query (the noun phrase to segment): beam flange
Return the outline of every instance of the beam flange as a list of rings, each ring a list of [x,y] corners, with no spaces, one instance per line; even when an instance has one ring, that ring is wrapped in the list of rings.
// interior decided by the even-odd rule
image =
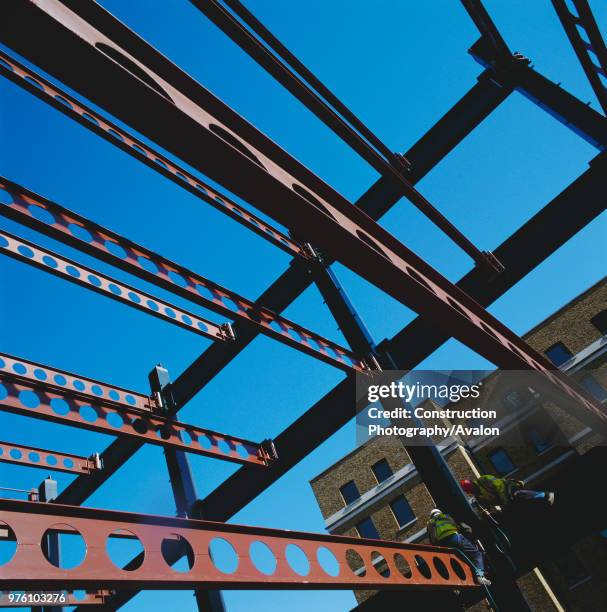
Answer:
[[[477,589],[471,568],[448,548],[217,523],[199,520],[166,517],[6,499],[0,499],[0,517],[8,527],[9,537],[17,541],[14,557],[3,565],[0,588],[80,588],[94,586],[98,588],[190,589],[199,587],[239,589],[323,589],[377,588],[388,589]],[[87,555],[79,566],[67,570],[50,564],[46,559],[39,544],[46,532],[61,532],[65,525],[81,534],[87,547]],[[106,540],[114,534],[136,536],[143,548],[143,560],[139,567],[126,571],[114,564],[106,552]],[[175,572],[166,561],[168,550],[177,544],[187,556],[191,566],[189,571]],[[253,549],[260,544],[269,549],[276,564],[270,574],[255,565]],[[226,555],[212,555],[213,545],[218,538],[232,550]]]

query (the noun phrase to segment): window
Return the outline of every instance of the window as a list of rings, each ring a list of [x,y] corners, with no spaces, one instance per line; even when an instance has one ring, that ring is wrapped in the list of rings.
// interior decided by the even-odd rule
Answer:
[[[598,400],[602,402],[607,401],[607,391],[596,379],[593,375],[587,374],[581,378],[580,383],[582,387]]]
[[[590,321],[597,329],[602,335],[607,335],[607,309],[605,309],[590,319]]]
[[[573,357],[573,355],[569,349],[561,342],[557,342],[545,351],[546,356],[550,359],[555,366],[559,367]]]
[[[373,539],[379,539],[379,535],[375,526],[371,518],[367,517],[357,524],[356,528],[360,536],[364,538]]]
[[[543,452],[552,446],[551,436],[545,434],[546,433],[534,428],[528,428],[525,432],[526,437],[533,447],[538,454]]]
[[[416,518],[412,509],[404,495],[402,495],[390,502],[390,507],[400,528],[405,526]]]
[[[488,457],[492,465],[499,476],[504,476],[514,471],[516,467],[505,450],[502,447],[489,453]]]
[[[381,483],[393,475],[393,472],[385,458],[383,458],[372,466],[372,470],[379,485]]]
[[[358,489],[354,481],[349,481],[340,488],[340,492],[344,501],[347,506],[357,500],[360,496]]]

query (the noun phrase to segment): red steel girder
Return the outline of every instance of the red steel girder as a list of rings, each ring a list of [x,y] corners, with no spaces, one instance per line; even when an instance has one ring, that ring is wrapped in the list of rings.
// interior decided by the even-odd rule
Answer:
[[[237,463],[268,466],[275,457],[271,442],[258,443],[172,420],[154,412],[153,402],[140,394],[113,387],[45,366],[0,353],[0,409],[20,415],[48,420],[116,436],[131,436],[146,442]]]
[[[88,590],[81,594],[64,590],[50,591],[46,590],[42,591],[24,591],[13,590],[6,592],[0,591],[0,608],[18,608],[38,606],[45,603],[48,605],[53,604],[58,607],[65,606],[96,605],[103,604],[112,593],[112,591],[106,590]]]
[[[100,461],[94,457],[86,457],[50,450],[7,442],[0,441],[0,462],[12,463],[34,467],[43,468],[63,472],[81,474],[87,475],[96,470],[101,469]]]
[[[565,32],[578,58],[594,92],[605,114],[607,114],[607,47],[598,26],[587,0],[570,0],[569,5],[563,0],[552,0],[553,5]],[[570,9],[572,3],[578,14],[574,14]]]
[[[110,277],[93,269],[61,256],[54,252],[36,245],[29,241],[0,230],[0,252],[13,258],[38,268],[83,287],[147,313],[178,326],[213,340],[230,341],[234,340],[230,327],[212,322],[192,313]]]
[[[347,589],[358,588],[403,589],[414,588],[439,589],[468,589],[477,587],[470,567],[448,548],[217,523],[205,521],[129,513],[7,499],[0,499],[0,519],[8,528],[9,537],[17,543],[15,554],[1,569],[0,588],[104,588],[189,589],[202,587],[232,589]],[[40,545],[47,530],[54,532],[80,533],[86,545],[86,556],[79,566],[69,569],[58,568],[46,561]],[[143,561],[139,567],[127,572],[114,564],[106,552],[106,542],[111,535],[137,537],[144,550]],[[165,560],[167,545],[181,545],[193,564],[189,571],[175,572]],[[251,546],[266,546],[277,562],[271,575],[255,567]],[[227,554],[211,559],[209,548],[219,539],[232,550]],[[292,553],[298,554],[302,561],[291,564]],[[236,567],[226,567],[232,554]],[[331,560],[326,569],[321,565],[326,557]]]
[[[35,5],[25,0],[8,0],[0,5],[0,39],[37,64],[219,183],[230,186],[230,190],[312,243],[329,256],[339,261],[415,311],[425,315],[466,345],[503,369],[531,369],[544,373],[555,386],[554,391],[558,401],[582,406],[590,422],[603,427],[607,421],[604,407],[582,389],[574,389],[566,376],[553,370],[552,364],[478,304],[334,190],[97,4],[89,0],[38,0]]]
[[[6,179],[0,178],[0,213],[22,224],[33,228],[78,249],[225,316],[257,326],[261,332],[288,345],[345,371],[368,371],[364,360],[351,351],[229,290],[85,218]],[[153,297],[154,309],[140,292],[125,288],[116,296],[116,287],[125,285],[112,281],[105,282],[98,288],[87,281],[88,275],[82,274],[77,278],[65,272],[68,263],[54,268],[42,264],[46,255],[38,254],[31,243],[26,244],[37,256],[28,258],[13,244],[9,246],[11,255],[68,279],[104,293],[109,296],[196,331],[197,326],[210,324],[206,321],[195,320],[191,313],[184,314],[174,307],[164,305]],[[226,325],[211,328],[220,340],[230,338]],[[136,305],[130,296],[131,292],[141,298]],[[70,267],[77,269],[83,267],[69,262]],[[167,307],[172,315],[177,312],[177,316],[167,316]],[[114,286],[113,291],[109,288],[111,282]],[[0,247],[3,236],[0,232]],[[53,253],[52,258],[59,260]]]
[[[165,156],[124,129],[64,91],[4,52],[0,50],[0,73],[9,79],[98,135],[169,179],[192,194],[238,222],[289,254],[298,257],[307,257],[306,249],[287,234],[277,229],[261,218],[210,186],[181,166]]]

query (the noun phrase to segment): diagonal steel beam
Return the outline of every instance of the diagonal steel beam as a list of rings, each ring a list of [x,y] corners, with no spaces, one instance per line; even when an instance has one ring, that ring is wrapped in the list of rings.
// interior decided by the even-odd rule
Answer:
[[[0,517],[8,526],[11,538],[18,543],[14,555],[4,566],[0,579],[0,588],[66,588],[99,587],[106,588],[189,589],[203,586],[237,589],[349,589],[353,588],[408,589],[478,589],[471,568],[449,548],[218,523],[197,520],[121,512],[52,504],[0,499]],[[79,532],[87,547],[87,555],[79,566],[68,569],[57,567],[47,561],[39,543],[47,532],[60,533],[65,524]],[[106,541],[112,534],[126,534],[136,536],[144,550],[143,564],[128,572],[117,566],[105,552]],[[191,566],[189,571],[175,572],[166,561],[167,544],[177,541],[189,555]],[[274,565],[270,576],[267,567],[255,565],[254,548],[260,543],[268,548]],[[230,547],[230,553],[218,556],[213,555],[213,548],[219,538]]]
[[[140,394],[113,387],[29,361],[2,354],[0,360],[0,409],[20,415],[42,419],[112,435],[133,437],[140,443],[145,442],[243,464],[249,463],[256,466],[268,466],[276,457],[270,442],[260,444],[247,440],[175,421],[157,412],[154,402]]]
[[[51,250],[43,248],[30,241],[0,230],[0,253],[54,275],[136,309],[213,340],[230,341],[234,339],[229,326],[217,324],[167,302],[72,260],[61,256]]]
[[[298,257],[306,257],[305,248],[283,232],[201,180],[189,171],[139,139],[124,128],[111,121],[92,108],[86,105],[17,60],[0,50],[0,73],[7,78],[70,118],[141,162],[198,198],[249,229],[289,254]]]
[[[551,0],[559,19],[598,100],[605,114],[607,111],[607,48],[587,0],[572,0],[576,13],[571,11],[565,0]],[[585,34],[586,39],[582,34],[582,29]]]
[[[97,456],[86,457],[14,443],[0,441],[0,462],[12,463],[32,467],[42,468],[64,472],[86,475],[103,468]]]
[[[171,292],[228,317],[256,327],[266,335],[342,370],[361,372],[369,370],[364,360],[349,350],[215,283],[168,259],[14,183],[0,177],[0,196],[6,205],[0,207],[1,214],[126,271]],[[213,339],[234,340],[232,326],[215,324],[166,303],[73,262],[16,237],[0,232],[0,247],[5,249],[6,254],[94,290],[112,298]]]
[[[434,319],[437,325],[449,328],[457,339],[500,367],[507,369],[530,369],[544,374],[553,383],[556,396],[567,403],[572,399],[583,407],[593,424],[607,420],[603,406],[583,390],[574,388],[561,372],[550,372],[552,364],[478,304],[344,198],[321,181],[226,106],[97,5],[84,0],[76,4],[67,0],[40,0],[34,5],[23,0],[11,0],[1,6],[11,15],[11,26],[0,29],[1,39],[145,134],[231,190],[306,239],[407,306]],[[54,38],[55,44],[39,46],[43,33]],[[26,26],[28,37],[20,35]],[[149,112],[138,112],[144,106]]]

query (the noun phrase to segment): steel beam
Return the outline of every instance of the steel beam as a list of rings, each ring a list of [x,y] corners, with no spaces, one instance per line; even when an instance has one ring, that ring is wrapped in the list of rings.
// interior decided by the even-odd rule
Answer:
[[[95,3],[84,0],[75,3],[70,0],[41,0],[35,5],[23,0],[11,0],[1,6],[11,17],[11,26],[0,29],[2,40],[122,119],[208,175],[286,226],[296,229],[297,233],[410,308],[435,320],[436,324],[452,331],[457,339],[503,369],[534,370],[546,375],[554,387],[553,392],[560,401],[573,401],[583,407],[589,424],[607,423],[604,407],[582,389],[573,388],[566,376],[552,370],[552,364],[478,304],[344,198],[321,181],[203,88]],[[55,41],[51,47],[41,43],[50,37]],[[19,35],[27,27],[28,37]]]
[[[260,32],[265,43],[269,45],[272,51],[263,44],[248,30],[217,0],[191,0],[194,5],[242,49],[330,128],[336,134],[383,176],[389,176],[398,184],[400,192],[447,235],[479,265],[488,265],[499,271],[499,266],[492,257],[482,252],[469,240],[417,190],[412,185],[405,173],[409,164],[406,158],[394,154],[375,136],[300,62],[237,0],[228,3],[231,9],[259,34]],[[320,86],[325,95],[329,95],[336,110],[327,105],[325,101],[273,53],[278,50],[300,69],[316,87]],[[359,131],[355,131],[343,118],[353,119]],[[374,149],[361,135],[373,142]]]
[[[225,324],[217,324],[167,302],[81,264],[10,233],[0,230],[0,253],[66,280],[165,321],[207,338],[224,342],[233,340],[231,328]]]
[[[92,108],[86,105],[6,53],[0,50],[0,73],[10,80],[104,139],[167,178],[193,195],[254,232],[291,255],[298,257],[305,257],[305,249],[290,238],[287,234],[273,226],[201,180],[189,171],[139,139],[122,127],[111,121]]]
[[[24,445],[0,441],[0,462],[10,463],[53,470],[63,472],[87,475],[102,468],[101,463],[97,456],[86,457]]]
[[[361,588],[402,589],[415,588],[450,589],[475,589],[476,585],[470,567],[449,548],[409,544],[208,522],[199,520],[166,517],[6,499],[0,499],[0,518],[14,534],[18,546],[13,558],[4,565],[0,579],[0,588],[100,588],[190,589],[202,586],[241,589],[342,589]],[[49,564],[38,545],[46,532],[61,533],[65,526],[80,533],[87,546],[87,554],[80,566],[66,570]],[[126,572],[112,563],[105,550],[107,538],[116,533],[136,536],[144,548],[144,559],[139,568]],[[192,551],[193,566],[189,572],[174,572],[163,557],[163,541],[176,539]],[[255,566],[254,548],[256,541],[268,547],[277,563],[271,575]],[[229,543],[237,567],[226,568],[226,558],[213,560],[209,552],[217,538]],[[323,566],[323,557],[328,557],[335,568]],[[301,558],[293,563],[293,553]],[[377,565],[382,556],[384,566]]]
[[[39,365],[19,360],[3,354],[0,369],[0,409],[25,416],[43,419],[113,435],[135,437],[141,441],[238,463],[259,466],[267,466],[275,459],[271,445],[260,444],[195,426],[176,422],[156,412],[151,402],[148,409],[142,409],[129,404],[126,400],[114,400],[104,397],[102,385],[93,385],[90,391],[81,392],[77,388],[85,383],[71,375],[69,384],[64,377],[60,378],[49,369]],[[43,381],[37,378],[37,372],[45,373],[47,380]],[[128,392],[124,398],[134,398],[138,395]],[[18,374],[26,365],[28,369],[22,374]],[[52,375],[54,382],[48,382]]]
[[[45,234],[202,306],[235,320],[256,326],[266,335],[344,371],[366,371],[368,367],[362,358],[351,351],[307,329],[168,259],[14,183],[0,177],[0,194],[6,205],[0,205],[0,214]],[[82,267],[70,262],[72,273],[65,262],[53,268],[46,263],[49,253],[44,254],[27,242],[27,248],[36,253],[36,257],[27,257],[17,245],[8,245],[9,254],[73,281],[186,328],[218,339],[233,340],[233,332],[230,326],[213,324],[142,293],[111,279],[107,280],[95,272],[96,283],[91,284],[89,274],[83,273],[76,277],[73,271]],[[52,260],[60,262],[56,255],[52,253]]]
[[[571,12],[565,0],[552,0],[553,5],[568,38],[578,58],[603,111],[607,114],[607,48],[587,0],[572,0],[577,14]],[[586,34],[586,40],[581,34],[580,27]]]

